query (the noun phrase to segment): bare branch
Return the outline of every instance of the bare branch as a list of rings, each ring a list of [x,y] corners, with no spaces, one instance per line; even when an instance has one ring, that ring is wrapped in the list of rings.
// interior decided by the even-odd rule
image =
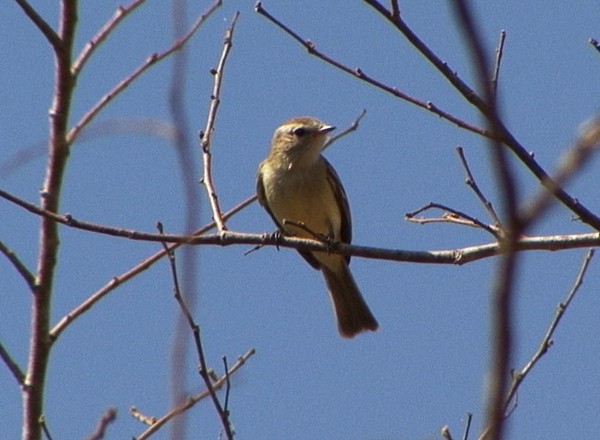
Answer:
[[[211,143],[217,112],[220,102],[220,92],[225,64],[232,45],[232,38],[239,12],[234,15],[231,25],[227,29],[225,34],[223,50],[217,68],[212,72],[215,78],[213,91],[211,97],[211,103],[206,126],[200,141],[203,158],[204,170],[204,174],[202,181],[205,185],[213,214],[213,218],[217,225],[218,230],[222,231],[226,230],[219,204],[218,199],[212,178]]]
[[[192,407],[197,403],[205,398],[209,397],[209,391],[205,390],[189,398],[186,402],[170,411],[162,417],[158,419],[145,431],[139,436],[134,438],[134,440],[146,440],[153,434],[169,421]],[[231,376],[241,368],[251,356],[255,354],[255,349],[249,349],[244,355],[239,357],[236,363],[231,367],[227,373],[222,375],[220,378],[213,382],[213,387],[216,391],[221,388],[226,384],[227,376]]]
[[[260,1],[255,6],[255,10],[279,27],[306,48],[308,52],[339,69],[406,101],[430,111],[462,128],[488,138],[498,137],[514,153],[548,190],[566,206],[580,217],[582,221],[600,231],[600,218],[590,211],[575,198],[560,187],[552,184],[548,174],[534,159],[532,154],[523,147],[501,121],[497,121],[499,130],[495,135],[491,132],[483,128],[474,126],[440,109],[430,101],[424,102],[403,93],[368,76],[360,68],[352,69],[346,66],[317,50],[315,45],[310,41],[304,39],[270,14],[263,8]],[[484,114],[488,112],[485,104],[475,91],[471,88],[443,61],[413,32],[399,16],[394,18],[392,13],[375,0],[364,0],[390,22],[434,65],[463,96]]]
[[[484,129],[473,125],[452,115],[436,106],[433,102],[420,100],[398,90],[397,88],[389,86],[369,76],[360,68],[351,68],[339,62],[327,55],[317,49],[315,44],[309,40],[304,39],[291,29],[273,16],[263,8],[261,2],[255,4],[255,10],[277,26],[297,41],[307,49],[308,53],[345,72],[392,95],[433,113],[438,116],[451,122],[464,129],[489,138],[491,134]]]
[[[563,186],[588,162],[591,155],[597,152],[600,145],[600,117],[595,117],[583,124],[582,132],[574,146],[566,152],[561,160],[553,178],[548,184],[552,186]],[[541,216],[542,213],[549,208],[553,199],[549,193],[545,191],[540,193],[527,204],[522,210],[521,220],[523,225],[529,225]]]
[[[27,386],[22,388],[23,411],[22,438],[33,439],[40,438],[42,429],[49,438],[46,425],[42,420],[46,379],[51,346],[48,335],[56,263],[58,258],[59,238],[57,223],[48,217],[42,217],[39,229],[36,281],[37,287],[32,299],[29,342],[29,351],[26,378]],[[54,46],[55,66],[53,100],[49,113],[48,156],[43,184],[40,193],[42,209],[48,212],[59,212],[63,180],[69,155],[66,139],[68,122],[75,83],[70,71],[78,12],[78,3],[74,1],[60,1],[59,28],[60,47]]]
[[[38,421],[41,428],[45,435],[47,440],[53,440],[53,438],[50,432],[46,421],[46,417],[43,415],[41,415]]]
[[[163,120],[154,118],[128,118],[124,117],[122,118],[102,121],[87,127],[78,135],[76,143],[71,146],[88,141],[106,136],[113,136],[122,133],[132,133],[140,135],[155,136],[166,140],[169,142],[174,142],[177,134],[176,127],[172,124]],[[14,172],[21,167],[36,159],[42,157],[46,154],[47,140],[43,140],[26,146],[12,154],[7,155],[7,156],[0,165],[0,175],[6,177]]]
[[[33,274],[25,265],[14,252],[13,250],[9,248],[0,240],[0,252],[4,254],[17,271],[26,282],[31,292],[35,292],[37,286],[36,285],[35,277]]]
[[[475,66],[477,79],[485,100],[479,108],[487,120],[490,129],[494,135],[490,140],[491,154],[497,184],[500,189],[505,218],[503,233],[498,242],[503,251],[497,268],[492,297],[492,353],[490,361],[489,393],[486,404],[487,420],[492,439],[501,439],[504,427],[502,406],[507,384],[507,379],[512,351],[512,301],[517,263],[517,243],[522,230],[518,215],[516,184],[508,160],[506,151],[498,140],[503,132],[503,126],[497,105],[496,95],[488,78],[488,65],[485,54],[482,35],[476,25],[471,8],[465,0],[456,0],[453,5]]]
[[[548,350],[553,344],[553,335],[564,314],[581,286],[583,284],[583,280],[595,251],[591,248],[585,255],[578,273],[573,285],[571,289],[563,301],[558,304],[553,318],[539,346],[531,358],[521,370],[513,372],[512,377],[512,381],[507,392],[504,403],[503,409],[505,417],[510,404],[516,397],[519,387],[541,358],[546,354]],[[491,434],[489,426],[480,436],[478,440],[487,440]]]
[[[357,118],[346,128],[335,135],[330,137],[326,140],[322,149],[323,151],[330,146],[335,142],[341,138],[358,129],[360,122],[366,113],[366,109],[363,109]]]
[[[94,431],[91,435],[86,438],[86,440],[100,440],[104,438],[107,427],[116,419],[117,413],[116,408],[110,407],[105,410]]]
[[[18,383],[21,387],[25,386],[25,375],[19,366],[12,358],[0,340],[0,357],[6,365],[9,370]]]
[[[506,37],[506,31],[501,29],[500,36],[498,46],[496,49],[496,57],[494,66],[494,70],[492,80],[492,90],[495,95],[497,93],[497,89],[500,69],[501,64],[503,55],[504,45]]]
[[[465,213],[442,204],[432,202],[414,211],[405,214],[405,219],[408,221],[420,224],[445,222],[446,223],[451,223],[483,229],[491,234],[496,239],[500,237],[501,233],[497,228],[483,223],[477,219]],[[447,212],[440,218],[430,218],[414,217],[417,215],[431,209],[439,209]]]
[[[492,204],[485,196],[478,186],[474,177],[466,160],[464,153],[463,148],[459,146],[456,150],[467,176],[465,182],[475,193],[492,219],[492,220],[502,231],[502,224],[499,218],[494,209]]]
[[[510,403],[513,399],[520,385],[536,364],[542,358],[553,343],[552,337],[563,316],[582,284],[583,280],[595,251],[591,248],[585,255],[578,273],[571,289],[563,301],[558,304],[553,318],[544,337],[535,353],[523,368],[519,371],[512,374],[513,379],[506,396],[504,408],[505,412]]]
[[[220,246],[239,245],[252,245],[275,246],[308,251],[322,251],[373,259],[431,264],[462,264],[502,254],[501,248],[496,242],[444,251],[408,251],[334,243],[324,244],[315,240],[283,236],[275,237],[271,234],[257,234],[226,231],[217,234],[196,236],[189,235],[155,234],[120,228],[115,228],[77,220],[70,215],[60,215],[43,210],[16,197],[0,189],[0,197],[7,199],[35,214],[50,218],[54,221],[70,227],[92,232],[139,241],[175,243],[193,245],[216,245]],[[523,237],[516,243],[518,251],[544,250],[551,251],[600,246],[600,233],[595,233],[528,237]],[[254,202],[255,196],[245,202]]]
[[[79,73],[95,50],[103,43],[110,34],[120,23],[124,19],[136,9],[143,4],[147,0],[133,0],[128,6],[119,6],[111,18],[94,36],[85,46],[71,67],[72,76],[77,77]]]
[[[63,45],[61,40],[57,33],[52,28],[37,12],[26,0],[15,0],[16,3],[22,8],[25,13],[30,19],[38,28],[46,38],[52,46],[55,52],[62,50]]]
[[[68,145],[70,145],[75,141],[79,134],[103,108],[140,76],[147,71],[150,67],[163,60],[184,46],[192,37],[205,21],[221,4],[221,0],[215,0],[213,4],[207,9],[207,11],[199,16],[196,21],[182,38],[176,41],[165,51],[151,55],[137,68],[128,76],[121,81],[111,90],[106,94],[87,112],[82,117],[69,132],[67,138]]]
[[[162,249],[145,259],[127,271],[113,278],[105,285],[93,294],[82,303],[62,318],[52,329],[49,334],[51,341],[55,341],[66,328],[76,319],[94,306],[99,300],[103,298],[119,286],[130,280],[140,273],[151,267],[155,263],[168,254]],[[248,198],[224,214],[224,219],[228,219],[254,202],[257,197],[253,196]],[[193,232],[193,235],[200,235],[205,233],[217,226],[214,221],[209,224]],[[174,250],[186,243],[181,242],[168,245],[169,250]]]
[[[398,0],[392,0],[390,1],[391,13],[392,19],[397,20],[399,20],[400,16],[400,9],[398,4]]]

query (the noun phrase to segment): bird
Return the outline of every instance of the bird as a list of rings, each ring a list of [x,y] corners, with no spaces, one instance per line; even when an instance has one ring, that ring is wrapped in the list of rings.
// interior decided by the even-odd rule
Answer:
[[[283,235],[310,238],[317,236],[331,242],[351,243],[352,235],[351,215],[348,200],[340,179],[332,166],[321,154],[329,133],[336,128],[313,117],[304,116],[290,119],[279,126],[273,134],[270,151],[266,159],[258,166],[257,181],[257,197],[260,204],[267,212]],[[349,269],[350,256],[320,251],[299,251],[300,255],[314,268],[322,272],[336,318],[339,332],[343,338],[351,338],[364,331],[376,331],[379,326],[361,293]]]

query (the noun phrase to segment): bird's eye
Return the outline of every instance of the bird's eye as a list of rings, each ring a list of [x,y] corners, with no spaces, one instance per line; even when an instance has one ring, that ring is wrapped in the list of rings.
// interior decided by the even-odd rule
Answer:
[[[306,129],[302,127],[298,127],[293,130],[294,135],[299,136],[297,137],[302,137],[307,133]]]

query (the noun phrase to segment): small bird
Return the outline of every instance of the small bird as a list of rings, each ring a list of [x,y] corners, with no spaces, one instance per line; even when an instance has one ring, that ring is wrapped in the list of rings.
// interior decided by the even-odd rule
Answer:
[[[328,125],[313,117],[298,117],[285,122],[275,130],[269,155],[259,166],[257,181],[257,198],[283,234],[313,239],[315,234],[335,242],[350,243],[352,234],[350,210],[346,194],[337,174],[328,161],[321,155],[327,136],[335,127]],[[365,330],[377,331],[378,324],[361,294],[348,267],[350,256],[323,252],[299,251],[302,257],[314,268],[322,272],[327,286],[341,336],[350,339]]]

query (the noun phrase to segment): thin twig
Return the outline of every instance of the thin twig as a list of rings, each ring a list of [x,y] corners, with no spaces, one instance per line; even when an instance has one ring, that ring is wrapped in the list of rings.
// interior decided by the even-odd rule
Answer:
[[[77,77],[79,73],[95,50],[103,43],[113,30],[118,26],[120,22],[146,1],[147,0],[133,0],[128,6],[118,6],[112,17],[110,19],[92,38],[84,47],[73,64],[72,63],[71,71],[74,77]]]
[[[465,182],[475,193],[494,223],[496,224],[501,231],[503,229],[502,224],[497,214],[494,209],[492,204],[485,196],[478,186],[474,177],[466,160],[464,153],[463,148],[459,146],[456,150],[467,176]]]
[[[163,242],[162,245],[164,250],[168,256],[174,287],[174,295],[191,329],[193,334],[200,365],[199,373],[205,384],[215,408],[220,418],[228,440],[233,440],[233,434],[228,412],[224,411],[223,407],[216,394],[214,387],[213,381],[210,375],[205,356],[200,334],[200,327],[195,321],[189,309],[181,292],[179,284],[174,251],[169,249],[167,243]],[[163,234],[163,227],[159,222],[158,227],[160,233]]]
[[[26,0],[15,0],[18,5],[22,8],[25,13],[30,19],[38,28],[46,38],[53,47],[54,51],[57,52],[63,49],[63,43],[57,33],[52,28],[37,12]]]
[[[230,382],[228,365],[227,358],[226,356],[223,356],[222,360],[223,360],[226,383],[226,387],[225,398],[223,408],[225,413],[229,418],[229,399],[231,386]]]
[[[127,271],[119,275],[112,278],[111,280],[82,303],[62,318],[52,329],[49,334],[51,341],[55,341],[66,328],[76,319],[94,306],[99,300],[103,298],[119,286],[130,280],[151,266],[162,258],[167,255],[167,251],[161,250],[148,257]],[[228,219],[248,206],[255,201],[256,196],[251,196],[225,213],[223,217]],[[217,226],[214,221],[195,231],[192,235],[197,236],[205,233]],[[169,244],[169,250],[172,251],[185,244],[184,242]]]
[[[441,428],[441,435],[444,440],[453,440],[453,438],[451,434],[449,426],[446,425]]]
[[[35,277],[33,274],[25,265],[15,253],[14,251],[4,244],[4,242],[0,241],[0,253],[4,254],[9,261],[11,263],[27,284],[31,292],[35,292],[37,286],[36,285]]]
[[[221,4],[221,0],[215,0],[213,4],[202,14],[198,17],[196,21],[182,38],[176,41],[165,51],[151,55],[137,68],[128,76],[122,80],[111,90],[102,97],[91,109],[87,111],[69,132],[67,137],[67,141],[70,146],[75,141],[79,134],[103,108],[130,85],[134,81],[151,67],[169,56],[176,51],[182,48],[196,32],[204,22]]]
[[[153,418],[154,422],[150,427],[139,436],[134,438],[134,440],[146,440],[168,422],[172,419],[194,406],[195,404],[209,396],[208,390],[205,390],[189,398],[186,402],[171,410],[166,414],[160,418],[157,419]],[[255,354],[255,349],[249,349],[244,355],[239,357],[236,363],[228,370],[227,374],[223,374],[220,378],[213,382],[213,388],[217,390],[221,388],[226,384],[227,376],[231,376],[241,368],[251,356]]]
[[[106,430],[111,423],[115,421],[117,415],[117,411],[115,407],[110,407],[105,410],[100,419],[94,431],[91,435],[86,438],[86,440],[100,440],[104,438]]]
[[[39,417],[39,424],[41,427],[43,432],[46,437],[47,440],[53,440],[53,439],[46,421],[46,417],[43,415]]]
[[[263,8],[261,1],[255,4],[255,11],[265,17],[281,29],[307,49],[308,53],[345,72],[390,94],[396,97],[411,103],[436,115],[453,123],[462,128],[480,135],[488,137],[490,133],[484,129],[471,124],[441,109],[431,101],[423,101],[413,97],[393,87],[387,85],[366,74],[362,68],[351,68],[343,64],[322,52],[317,49],[315,44],[311,41],[303,38],[286,25],[277,19]]]
[[[400,9],[398,4],[398,0],[392,0],[390,1],[391,15],[393,20],[399,20],[400,18]]]
[[[473,414],[469,412],[467,414],[467,419],[464,433],[463,438],[462,440],[468,440],[469,433],[472,421]]]
[[[363,109],[356,119],[346,128],[335,135],[328,138],[325,142],[322,149],[323,151],[341,138],[358,129],[360,122],[366,113],[366,109]]]
[[[506,37],[506,31],[501,29],[500,36],[498,46],[496,49],[496,56],[494,66],[494,70],[492,80],[492,90],[495,96],[496,92],[497,94],[497,89],[499,77],[500,68],[502,60],[504,48],[504,45]]]
[[[211,103],[209,111],[205,130],[201,135],[200,141],[203,159],[204,169],[204,173],[202,181],[207,191],[214,219],[220,232],[227,229],[224,223],[218,200],[218,198],[212,178],[211,143],[217,112],[220,102],[220,93],[225,65],[227,58],[232,46],[232,40],[236,22],[240,12],[236,12],[230,25],[226,30],[224,40],[224,46],[217,68],[212,71],[214,78],[214,85],[211,97]]]
[[[513,373],[512,378],[513,379],[508,391],[505,399],[504,410],[506,411],[510,403],[516,394],[520,385],[541,358],[546,354],[548,350],[553,344],[553,335],[567,309],[581,286],[590,263],[595,254],[595,250],[591,249],[584,255],[580,268],[573,285],[563,301],[558,304],[553,318],[541,342],[536,351],[524,367],[519,371]]]
[[[329,243],[331,241],[322,234],[314,231],[309,228],[304,222],[299,222],[291,220],[283,219],[282,223],[285,226],[290,225],[303,231],[307,233],[315,240],[325,243]]]
[[[6,365],[9,370],[20,386],[23,387],[25,384],[25,375],[19,366],[12,358],[0,340],[0,357]]]
[[[129,408],[129,414],[135,419],[144,424],[149,426],[153,426],[157,421],[158,420],[157,418],[153,416],[149,416],[143,413],[137,408],[133,406]]]
[[[485,224],[477,219],[461,211],[454,209],[442,204],[432,202],[411,212],[405,214],[405,219],[408,221],[421,224],[446,222],[447,223],[452,223],[483,229],[497,238],[501,235],[498,229],[489,225]],[[444,215],[440,218],[428,218],[414,217],[417,215],[431,209],[439,209],[450,213]]]

